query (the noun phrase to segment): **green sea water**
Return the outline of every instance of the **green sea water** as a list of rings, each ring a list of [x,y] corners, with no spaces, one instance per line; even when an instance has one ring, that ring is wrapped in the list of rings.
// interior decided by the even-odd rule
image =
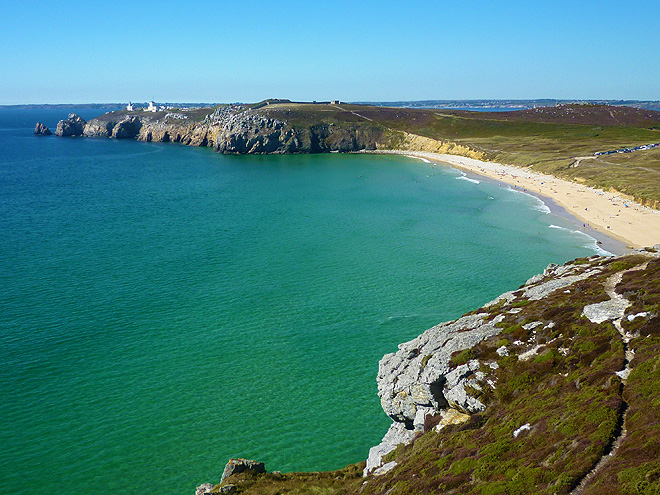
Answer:
[[[369,448],[379,442],[390,422],[380,408],[375,380],[380,357],[433,325],[456,317],[517,286],[549,264],[596,253],[595,241],[578,232],[568,220],[554,216],[538,199],[495,184],[473,179],[453,169],[401,156],[340,155],[224,156],[207,149],[117,140],[35,137],[30,134],[40,112],[0,112],[0,495],[43,491],[71,494],[92,491],[99,494],[187,494],[202,482],[217,482],[229,457],[245,457],[264,461],[268,470],[328,470],[365,459]],[[47,124],[54,128],[54,114],[41,111]]]

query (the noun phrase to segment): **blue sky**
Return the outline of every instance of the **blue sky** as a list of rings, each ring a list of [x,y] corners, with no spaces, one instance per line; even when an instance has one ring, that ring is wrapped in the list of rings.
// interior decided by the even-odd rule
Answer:
[[[383,101],[433,99],[516,99],[547,98],[660,100],[660,68],[657,39],[659,4],[655,1],[457,1],[288,1],[139,1],[128,2],[3,0],[0,4],[0,104],[169,101],[204,102],[258,101],[269,97],[299,100]]]

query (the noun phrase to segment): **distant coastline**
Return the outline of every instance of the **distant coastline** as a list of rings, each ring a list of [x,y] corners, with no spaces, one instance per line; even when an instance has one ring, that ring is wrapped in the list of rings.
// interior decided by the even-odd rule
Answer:
[[[567,99],[534,99],[530,100],[502,99],[477,99],[473,100],[433,100],[365,101],[347,102],[351,104],[403,108],[431,109],[435,108],[483,111],[498,111],[507,110],[512,111],[547,106],[553,106],[571,104],[588,104],[601,105],[624,106],[650,110],[660,110],[660,100],[589,100]],[[0,105],[0,109],[46,109],[51,108],[108,109],[125,108],[126,102],[87,103],[75,104],[71,103],[59,104],[8,104]],[[164,105],[192,107],[212,107],[222,103],[214,102],[171,102]],[[304,103],[318,103],[316,102],[300,102]]]
[[[541,107],[574,104],[585,104],[619,106],[625,106],[649,110],[660,110],[660,101],[622,100],[590,100],[568,99],[533,99],[529,100],[503,99],[479,99],[475,100],[421,100],[388,102],[362,101],[353,103],[390,107],[426,109],[448,109],[482,111],[513,111]]]

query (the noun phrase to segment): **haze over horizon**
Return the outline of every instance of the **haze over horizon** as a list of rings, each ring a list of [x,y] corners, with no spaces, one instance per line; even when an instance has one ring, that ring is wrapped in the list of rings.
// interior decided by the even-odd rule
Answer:
[[[89,3],[76,0],[45,4],[30,0],[17,5],[6,3],[0,5],[0,66],[4,75],[0,82],[0,104],[39,104],[144,101],[214,102],[257,101],[272,97],[299,100],[392,101],[413,100],[521,99],[660,100],[660,65],[656,64],[653,14],[658,6],[652,1],[617,2],[609,1],[585,5],[567,1],[535,3],[512,0],[496,3],[473,1],[451,4],[428,1],[399,2],[366,0],[358,4],[342,0],[329,5],[318,2],[291,1],[279,3],[254,2],[247,4],[202,0],[188,10],[171,0],[110,4]]]

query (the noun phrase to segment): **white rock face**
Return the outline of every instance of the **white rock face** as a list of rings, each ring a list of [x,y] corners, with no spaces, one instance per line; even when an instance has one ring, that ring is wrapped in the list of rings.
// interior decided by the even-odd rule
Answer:
[[[384,356],[379,363],[378,387],[382,408],[394,421],[381,443],[371,449],[364,472],[365,476],[381,466],[383,456],[395,449],[397,445],[410,443],[417,432],[422,431],[426,416],[441,414],[444,424],[466,421],[471,413],[482,411],[485,405],[467,393],[465,387],[481,389],[480,381],[486,378],[479,370],[480,364],[478,360],[471,360],[467,363],[452,367],[450,361],[453,353],[471,348],[483,340],[499,333],[503,330],[495,325],[504,317],[498,317],[489,322],[484,320],[485,313],[465,316],[455,321],[438,325],[428,330],[415,339],[400,345],[398,352]]]
[[[382,464],[382,457],[394,450],[400,444],[407,444],[411,442],[415,435],[415,431],[406,429],[405,424],[396,422],[392,424],[379,445],[372,447],[369,452],[366,466],[363,472],[364,477]]]
[[[628,300],[621,298],[617,299],[613,299],[599,303],[586,306],[583,309],[583,315],[587,317],[591,322],[599,324],[609,320],[615,320],[623,318],[625,311],[631,304]]]
[[[467,395],[464,389],[479,366],[478,361],[474,360],[452,369],[450,365],[450,360],[453,353],[471,348],[483,340],[501,332],[495,324],[502,320],[499,318],[486,322],[483,314],[464,316],[453,322],[440,324],[428,330],[415,339],[400,345],[398,352],[384,356],[379,363],[378,387],[382,408],[395,421],[407,424],[410,430],[421,422],[417,409],[429,408],[438,411],[449,406],[468,413],[482,411],[483,405]]]
[[[556,268],[551,268],[552,265],[545,270],[544,275],[550,275],[552,278],[546,282],[541,284],[525,288],[524,296],[533,301],[543,299],[556,290],[562,289],[569,286],[578,281],[588,278],[601,272],[602,270],[598,268],[591,269],[580,273],[572,274],[570,273],[578,272],[579,268],[567,265]]]

